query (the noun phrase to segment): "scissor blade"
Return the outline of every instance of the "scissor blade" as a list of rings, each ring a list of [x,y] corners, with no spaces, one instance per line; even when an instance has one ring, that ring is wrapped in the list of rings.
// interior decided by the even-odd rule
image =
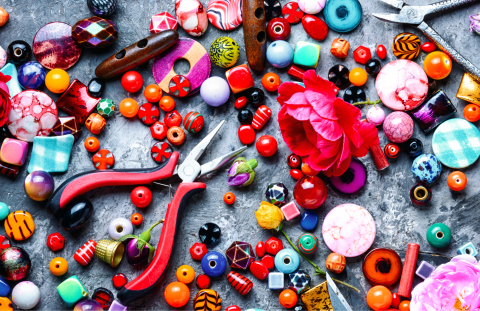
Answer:
[[[187,158],[191,159],[193,158],[196,162],[204,152],[219,130],[225,122],[225,120],[222,120],[218,126],[213,130],[192,149],[192,151],[188,154]]]
[[[205,164],[201,165],[201,172],[199,176],[201,176],[211,172],[219,168],[228,162],[232,160],[249,147],[245,146],[243,147],[238,149],[223,156],[213,160]]]
[[[403,7],[405,3],[403,1],[399,0],[380,0],[383,2],[398,9],[402,9],[402,7]]]
[[[407,22],[398,14],[384,13],[373,13],[372,15],[381,20],[387,22],[400,23],[402,24]]]
[[[333,291],[329,291],[330,296],[335,295],[340,301],[346,310],[347,311],[353,311],[352,309],[342,294],[339,290],[335,283],[332,279],[328,273],[326,273],[326,276],[328,287],[329,285],[332,290]]]

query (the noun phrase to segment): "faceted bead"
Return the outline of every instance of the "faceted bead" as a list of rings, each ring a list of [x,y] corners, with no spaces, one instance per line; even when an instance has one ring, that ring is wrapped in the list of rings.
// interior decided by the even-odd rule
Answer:
[[[70,231],[75,231],[81,229],[90,217],[93,211],[93,206],[90,201],[86,200],[79,199],[71,202],[68,205],[65,209],[65,212],[61,218],[60,223],[65,230]]]
[[[428,242],[432,247],[439,248],[443,248],[447,247],[450,243],[452,236],[450,228],[446,225],[442,223],[435,223],[430,226],[427,230],[426,237]]]
[[[310,288],[311,284],[311,278],[309,274],[305,271],[300,269],[295,272],[288,274],[288,288],[294,291],[299,295]]]
[[[315,176],[307,176],[298,181],[295,186],[293,191],[293,195],[297,204],[306,209],[315,209],[321,206],[325,202],[327,195],[327,188],[324,182],[319,178]]]
[[[101,100],[100,101],[97,106],[97,110],[98,114],[105,118],[113,116],[115,112],[115,104],[111,99],[105,98]]]
[[[82,283],[77,276],[72,276],[64,281],[59,285],[57,287],[57,291],[62,299],[69,308],[73,307],[80,300],[88,297],[88,291]]]
[[[435,269],[435,267],[427,262],[423,261],[421,261],[415,273],[418,276],[425,280],[426,279],[432,274]],[[399,298],[398,303],[400,303],[400,299]],[[393,303],[392,301],[392,305],[393,307]],[[397,296],[398,298],[398,293]]]
[[[283,289],[284,287],[284,274],[281,272],[271,272],[268,276],[268,286],[270,290],[276,290]]]
[[[457,254],[460,255],[470,255],[476,257],[478,254],[478,252],[472,242],[468,242],[468,243],[457,249]]]
[[[182,123],[182,117],[178,111],[177,110],[173,110],[173,111],[167,113],[164,118],[164,123],[170,128],[175,126],[176,127],[180,126]]]
[[[300,223],[301,226],[304,230],[309,231],[314,231],[318,223],[319,219],[318,213],[312,210],[306,210],[302,216]]]
[[[138,112],[138,116],[141,122],[146,125],[148,126],[152,125],[156,122],[158,121],[160,113],[159,109],[154,105],[150,103],[145,103],[139,108]]]
[[[96,242],[93,240],[88,240],[90,241],[86,242],[83,246],[78,249],[74,255],[74,258],[80,265],[85,266],[90,262],[94,254],[96,246]]]
[[[311,254],[315,252],[318,248],[318,243],[319,243],[318,239],[314,234],[310,233],[306,233],[302,235],[301,235],[298,240],[297,242],[297,246],[301,253],[306,254]]]
[[[233,268],[237,268],[246,270],[249,266],[255,259],[255,254],[251,245],[245,242],[235,241],[230,246],[225,253],[227,260],[228,264]]]
[[[265,17],[267,21],[269,21],[282,15],[282,8],[280,2],[277,0],[264,0]]]
[[[257,255],[257,256],[262,257],[264,256],[266,251],[264,242],[263,241],[259,241],[256,246],[255,251]]]
[[[255,132],[252,126],[250,125],[243,125],[239,127],[238,132],[238,136],[241,143],[245,145],[249,145],[254,143],[255,139]]]
[[[201,261],[200,260],[206,255],[208,251],[206,245],[202,243],[194,243],[190,249],[190,253],[193,260]]]
[[[253,114],[250,110],[246,109],[241,109],[239,112],[237,117],[239,122],[244,125],[251,124],[253,120]]]
[[[285,40],[290,36],[291,30],[290,23],[289,25],[288,21],[283,18],[274,18],[268,23],[267,28],[267,34],[269,38],[273,41],[280,40]]]
[[[320,45],[304,41],[298,41],[295,47],[293,63],[299,66],[303,66],[309,68],[316,68],[317,66],[320,54],[320,49],[321,49]]]
[[[122,304],[116,300],[115,299],[112,303],[112,304],[108,311],[127,311],[128,309],[128,307]]]
[[[411,158],[415,158],[419,156],[419,155],[423,153],[423,143],[418,139],[414,138],[410,138],[410,139],[406,141],[404,146],[405,150],[405,151]]]
[[[344,101],[351,104],[356,103],[362,101],[366,101],[366,95],[363,89],[359,87],[355,86],[350,86],[345,92],[343,97]],[[357,105],[356,107],[360,109],[364,107],[364,105]]]
[[[270,270],[271,270],[275,267],[274,258],[272,255],[266,254],[266,255],[262,257],[261,262],[262,263]]]
[[[116,8],[117,2],[116,0],[87,0],[87,5],[90,11],[94,14],[101,17],[107,17],[111,15],[115,12]]]
[[[73,135],[75,139],[78,139],[81,129],[76,120],[74,116],[69,116],[61,117],[63,116],[59,117],[52,129],[53,134],[57,136],[69,135]]]
[[[170,13],[166,12],[163,12],[152,16],[150,26],[150,32],[153,34],[157,33],[164,30],[172,29],[176,30],[177,28],[177,21]]]
[[[201,289],[206,289],[210,287],[211,286],[211,282],[209,277],[207,275],[203,274],[199,274],[196,278],[196,285]]]
[[[122,273],[118,273],[112,278],[112,282],[113,284],[116,289],[119,289],[125,286],[128,282],[128,280],[126,276]]]
[[[275,255],[281,250],[283,249],[283,242],[279,239],[275,237],[271,237],[265,242],[266,246],[266,251],[268,254]]]
[[[330,69],[328,73],[328,80],[333,83],[338,87],[338,88],[343,89],[349,86],[350,84],[349,78],[349,74],[350,72],[348,68],[342,65],[336,65],[331,68]]]
[[[253,283],[249,279],[238,273],[232,271],[227,275],[227,279],[231,285],[235,288],[236,291],[243,295],[244,295],[248,294],[253,287]]]
[[[299,8],[298,2],[294,1],[291,1],[284,5],[282,9],[282,13],[284,18],[291,24],[295,24],[299,22],[302,18],[304,16],[304,12]]]
[[[295,251],[291,249],[282,249],[282,250],[278,252],[275,256],[275,265],[276,269],[285,274],[291,273],[297,270],[299,266],[300,260],[299,256],[296,251]]]
[[[354,52],[354,57],[355,61],[361,64],[365,65],[371,58],[371,52],[369,48],[363,46],[359,46]]]
[[[172,148],[168,143],[164,142],[157,142],[152,146],[151,151],[151,156],[154,161],[159,164],[161,164],[165,162],[169,159],[173,152]],[[167,126],[162,123],[165,127],[166,129],[166,127]],[[166,137],[166,133],[165,131],[165,135]]]
[[[217,225],[213,223],[207,223],[203,225],[202,225],[199,231],[199,237],[202,243],[203,243],[209,246],[213,246],[217,245],[220,241],[221,231],[218,225]]]
[[[272,183],[267,186],[267,189],[265,193],[266,199],[266,201],[277,206],[281,206],[281,205],[285,204],[286,201],[288,196],[288,190],[284,184],[282,183]]]
[[[152,137],[158,140],[162,140],[166,137],[168,129],[168,128],[165,123],[157,121],[150,127],[150,129]]]
[[[105,19],[95,16],[78,21],[72,28],[72,37],[81,45],[86,48],[104,48],[108,46],[117,40],[118,36],[118,27],[113,21]],[[91,94],[91,96],[96,97],[101,97],[99,96],[95,96]]]
[[[250,270],[253,275],[258,279],[260,280],[264,280],[268,277],[269,273],[269,271],[267,267],[262,263],[259,261],[253,261],[251,265],[250,266]]]
[[[50,234],[47,238],[47,245],[51,250],[55,252],[55,251],[63,249],[65,241],[65,238],[58,232]]]
[[[217,277],[221,275],[225,272],[227,266],[227,262],[224,256],[220,253],[215,251],[210,251],[212,252],[209,252],[202,258],[201,263],[201,267],[204,273],[205,274],[210,277]]]
[[[115,163],[115,159],[113,154],[108,150],[104,149],[101,149],[94,154],[92,158],[92,162],[93,162],[95,168],[99,170],[104,170],[109,169],[113,167]]]
[[[312,38],[316,40],[322,41],[327,37],[329,30],[327,25],[325,22],[314,15],[306,14],[302,19],[302,25],[306,33]]]
[[[99,78],[94,78],[92,79],[91,79],[87,86],[88,94],[93,97],[101,97],[102,93],[103,93],[105,88],[105,81]]]
[[[96,288],[92,296],[93,299],[97,301],[101,305],[104,310],[107,310],[111,305],[114,300],[114,296],[112,292],[109,290],[105,288]]]

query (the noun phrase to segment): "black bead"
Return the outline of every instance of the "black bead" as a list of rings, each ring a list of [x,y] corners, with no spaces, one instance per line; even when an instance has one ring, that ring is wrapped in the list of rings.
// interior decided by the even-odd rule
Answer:
[[[422,154],[423,152],[423,144],[420,140],[415,138],[410,138],[412,139],[407,140],[405,144],[405,151],[410,157],[415,158]]]
[[[207,223],[203,225],[202,225],[199,231],[199,237],[202,243],[206,244],[208,246],[213,246],[217,245],[220,241],[221,231],[218,225],[217,225],[213,223]]]
[[[20,65],[26,63],[30,57],[32,53],[32,49],[30,45],[26,42],[22,40],[18,40],[14,41],[8,46],[7,51],[7,56],[10,61],[14,64],[16,65]]]
[[[274,18],[283,16],[282,15],[282,7],[279,1],[277,0],[264,0],[264,4],[265,14],[266,21],[269,21]]]
[[[333,83],[340,89],[344,89],[350,85],[349,76],[349,69],[346,67],[342,65],[336,65],[331,68],[330,69],[328,73],[328,80]]]
[[[370,59],[365,65],[365,69],[369,75],[376,75],[380,72],[381,68],[381,64],[379,60],[375,59]]]
[[[248,102],[253,104],[258,107],[263,104],[265,97],[263,90],[257,88],[253,88],[247,97]]]
[[[94,78],[92,79],[91,79],[88,85],[88,94],[93,97],[100,98],[105,88],[105,83],[102,79],[98,78]]]
[[[253,114],[250,110],[246,109],[241,109],[238,114],[238,120],[241,124],[245,125],[250,124],[253,120],[254,115]]]
[[[94,14],[100,17],[107,17],[114,13],[116,9],[117,1],[115,0],[87,0],[87,5],[90,11]]]
[[[366,101],[366,95],[364,91],[364,90],[359,87],[355,86],[352,86],[345,91],[343,99],[347,102],[351,104],[363,101]],[[356,107],[360,109],[364,107],[364,105],[357,105]]]
[[[70,231],[75,231],[81,229],[85,224],[90,217],[93,211],[93,206],[91,202],[85,199],[80,199],[70,203],[66,206],[66,210],[60,220],[60,223],[65,230]]]

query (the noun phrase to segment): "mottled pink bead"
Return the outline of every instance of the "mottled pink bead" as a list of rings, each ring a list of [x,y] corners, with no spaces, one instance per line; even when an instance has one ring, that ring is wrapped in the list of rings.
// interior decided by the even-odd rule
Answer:
[[[195,36],[199,36],[203,35],[208,27],[208,22],[207,11],[205,7],[197,0],[176,0],[175,5],[175,12],[179,25],[190,35]]]
[[[397,111],[388,115],[385,119],[383,125],[383,129],[385,134],[389,140],[395,143],[402,143],[408,140],[413,134],[414,128],[414,124],[412,118],[408,114],[404,112]]]
[[[369,123],[371,123],[375,125],[376,126],[380,125],[384,122],[385,118],[385,113],[383,109],[377,106],[373,106],[375,107],[371,107],[367,112],[366,117]]]

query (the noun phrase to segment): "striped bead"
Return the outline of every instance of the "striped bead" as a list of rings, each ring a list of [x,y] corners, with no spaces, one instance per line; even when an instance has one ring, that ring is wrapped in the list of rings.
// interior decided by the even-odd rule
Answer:
[[[404,32],[396,36],[393,42],[392,47],[393,52],[395,56],[402,59],[406,59],[411,60],[415,58],[419,55],[421,48],[421,41],[418,36],[408,32]]]
[[[5,231],[9,238],[15,241],[22,241],[27,239],[32,236],[35,229],[34,221],[30,213],[23,211],[16,211],[9,214],[5,221]]]
[[[216,311],[221,309],[221,299],[219,295],[215,290],[209,289],[202,289],[195,295],[193,303],[194,309],[196,311],[207,311],[209,310]]]
[[[184,119],[183,124],[184,128],[189,132],[193,133],[197,133],[203,128],[204,124],[204,119],[202,115],[198,112],[194,112],[192,111],[187,114]]]
[[[210,1],[207,7],[207,15],[210,22],[213,26],[221,30],[232,30],[238,27],[242,22],[243,0],[211,0]]]
[[[248,294],[253,287],[253,283],[247,278],[238,273],[232,271],[227,275],[227,279],[229,282],[235,289],[237,291],[241,294],[244,295]]]
[[[86,266],[91,260],[94,254],[96,246],[97,243],[93,240],[90,240],[77,250],[74,256],[74,258],[77,262],[83,266]]]
[[[257,130],[260,130],[268,121],[271,118],[272,112],[270,108],[264,105],[261,105],[257,110],[253,119],[252,123],[252,127]]]
[[[310,233],[306,233],[302,235],[298,238],[297,245],[301,253],[306,254],[311,254],[315,252],[318,248],[318,244],[319,244],[318,238],[314,235]]]

